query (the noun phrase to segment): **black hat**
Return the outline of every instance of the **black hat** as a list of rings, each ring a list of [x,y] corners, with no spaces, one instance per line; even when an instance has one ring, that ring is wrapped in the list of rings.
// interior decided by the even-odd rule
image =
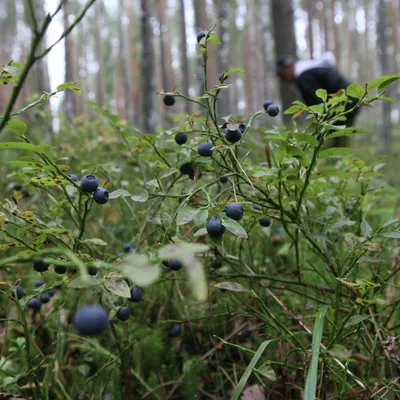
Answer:
[[[276,62],[276,74],[279,75],[281,74],[284,69],[294,63],[294,58],[290,56],[286,55],[282,55],[284,56],[279,56]]]

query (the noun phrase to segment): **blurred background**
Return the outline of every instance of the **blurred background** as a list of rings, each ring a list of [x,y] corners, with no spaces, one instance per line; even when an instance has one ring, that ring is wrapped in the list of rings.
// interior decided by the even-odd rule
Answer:
[[[400,0],[103,0],[97,0],[84,19],[67,39],[59,43],[46,58],[37,63],[24,88],[18,107],[46,91],[54,91],[57,85],[66,81],[79,81],[83,94],[78,96],[68,91],[51,100],[52,126],[56,132],[65,117],[69,121],[76,117],[94,118],[95,114],[87,100],[97,101],[122,117],[130,124],[148,131],[171,127],[174,115],[196,111],[191,103],[179,101],[169,110],[162,103],[162,97],[155,94],[160,91],[172,91],[176,86],[184,95],[197,96],[203,79],[202,58],[196,51],[196,34],[203,29],[210,29],[217,21],[216,34],[221,40],[221,44],[209,44],[209,85],[217,84],[219,73],[234,67],[243,67],[246,74],[235,74],[230,89],[222,93],[218,108],[221,115],[238,115],[244,118],[261,108],[265,99],[272,99],[283,108],[279,83],[274,71],[276,56],[280,54],[291,54],[300,59],[317,58],[327,51],[332,51],[336,56],[338,68],[351,82],[364,83],[384,74],[398,74],[400,70]],[[0,60],[3,65],[11,60],[23,63],[29,50],[31,31],[24,0],[0,0]],[[379,141],[379,135],[395,135],[399,131],[400,111],[400,86],[393,85],[388,94],[396,100],[396,105],[384,102],[372,109],[363,110],[357,122],[357,126],[366,126],[378,134],[368,136],[367,141]],[[54,43],[67,25],[77,14],[87,0],[66,0],[64,10],[51,25],[46,38],[47,45]],[[41,17],[58,6],[59,0],[36,0],[36,14]],[[12,85],[0,87],[0,112],[4,109],[11,93]],[[389,151],[390,142],[384,151]]]

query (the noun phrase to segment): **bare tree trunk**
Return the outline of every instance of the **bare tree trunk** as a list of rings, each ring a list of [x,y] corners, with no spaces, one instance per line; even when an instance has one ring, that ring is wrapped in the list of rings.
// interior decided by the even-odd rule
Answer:
[[[142,76],[142,96],[143,100],[142,107],[143,128],[146,133],[154,132],[155,128],[155,115],[154,111],[155,83],[154,46],[152,27],[150,23],[152,6],[151,1],[147,0],[141,0],[141,9],[142,13],[141,18],[141,29],[142,51],[141,78]]]
[[[96,56],[98,65],[98,69],[96,78],[96,93],[97,101],[104,106],[105,102],[104,74],[103,61],[102,40],[101,36],[102,16],[103,8],[104,6],[101,0],[100,0],[94,5],[95,15],[95,44]]]
[[[307,0],[307,12],[308,22],[307,35],[308,41],[309,55],[312,60],[314,57],[314,40],[313,23],[315,11],[315,1],[313,0]]]
[[[197,0],[193,0],[193,4],[195,20],[195,30],[196,34],[208,28],[206,25],[206,14],[204,6],[201,2]],[[198,94],[201,95],[203,94],[203,90],[204,76],[203,69],[202,56],[197,56],[197,60],[196,75],[198,83]]]
[[[71,34],[65,38],[65,81],[68,82],[74,81],[74,71],[73,69],[76,64],[74,58],[74,49]],[[65,102],[66,116],[68,121],[71,122],[74,116],[76,116],[77,110],[76,99],[76,95],[72,91],[68,90],[64,92],[65,94]],[[66,0],[64,4],[64,11],[63,15],[64,23],[64,29],[66,30],[69,25],[68,19],[71,12],[71,0]]]
[[[179,3],[180,25],[180,49],[182,72],[182,91],[184,95],[189,96],[189,66],[187,50],[187,39],[186,28],[185,7],[184,0],[180,0]],[[190,114],[191,112],[191,103],[188,101],[184,102],[184,107],[185,113]]]
[[[388,40],[386,32],[386,28],[388,24],[388,9],[386,0],[380,0],[378,6],[377,40],[378,48],[379,60],[381,71],[381,75],[389,73],[389,57],[387,52]],[[379,142],[381,147],[381,152],[388,152],[393,140],[392,135],[391,110],[391,104],[386,101],[381,101],[382,110],[381,117],[380,138]]]
[[[330,19],[329,18],[329,14],[331,11],[328,6],[327,2],[325,1],[320,3],[324,6],[323,7],[321,11],[321,22],[323,26],[324,38],[324,50],[325,52],[331,50],[331,43],[330,36],[329,23]]]
[[[276,57],[283,55],[287,55],[296,58],[296,42],[294,26],[294,20],[293,9],[291,0],[271,0],[272,10],[272,16],[275,45],[275,53]],[[297,97],[297,93],[293,84],[286,84],[282,82],[280,84],[280,90],[282,105],[283,109],[287,109]],[[282,114],[285,125],[291,121],[291,116],[283,115],[283,111]]]
[[[128,28],[129,30],[129,57],[131,58],[130,67],[130,74],[132,82],[131,88],[132,92],[132,119],[134,120],[136,116],[136,111],[134,110],[140,109],[139,76],[137,45],[138,40],[136,36],[137,29],[135,29],[138,20],[135,16],[134,11],[134,6],[132,1],[128,1],[128,15],[130,23]]]
[[[336,13],[335,6],[335,0],[331,0],[330,4],[331,6],[331,17],[333,33],[334,45],[333,44],[334,53],[335,55],[338,68],[340,68],[341,60],[340,44],[338,27],[336,23],[335,22],[335,11]]]

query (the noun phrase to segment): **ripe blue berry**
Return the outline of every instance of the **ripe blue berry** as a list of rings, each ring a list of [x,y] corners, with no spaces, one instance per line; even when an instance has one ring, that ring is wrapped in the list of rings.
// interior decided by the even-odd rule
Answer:
[[[19,299],[20,299],[24,296],[24,292],[23,288],[19,285],[15,288],[12,288],[13,292],[15,289],[17,297]]]
[[[228,129],[227,129],[225,133],[225,137],[228,142],[233,143],[234,143],[238,142],[241,138],[242,137],[242,133],[240,129],[237,129],[233,131]]]
[[[37,280],[34,282],[34,286],[37,288],[40,287],[44,285],[44,281],[42,280]]]
[[[255,203],[252,207],[253,209],[258,211],[262,210],[262,207],[260,205],[256,204]]]
[[[56,293],[56,289],[55,288],[51,288],[48,292],[48,294],[51,296],[49,297],[53,297]]]
[[[34,270],[38,272],[44,272],[48,270],[49,266],[50,265],[41,261],[35,261],[33,265]]]
[[[224,74],[226,73],[224,72],[220,74],[219,79],[220,83],[222,83],[226,80],[228,79],[228,75]]]
[[[128,243],[124,243],[123,246],[123,251],[127,253],[131,253],[135,251],[134,250],[132,246]]]
[[[175,324],[170,328],[168,336],[171,337],[177,337],[181,335],[181,326],[179,324]]]
[[[109,324],[109,318],[108,313],[106,309],[99,305],[87,305],[79,309],[74,316],[73,321],[74,328],[82,335],[86,335],[91,336],[99,334],[105,331]]]
[[[265,100],[267,101],[264,101],[263,106],[264,110],[267,111],[268,107],[273,104],[273,101],[269,100]]]
[[[226,183],[228,180],[229,179],[225,176],[222,176],[220,179],[221,183]]]
[[[167,106],[173,106],[175,104],[175,100],[174,96],[170,95],[165,95],[163,99],[164,104]]]
[[[44,293],[40,298],[40,300],[42,304],[47,303],[49,302],[51,297],[50,294],[46,293]]]
[[[132,302],[140,302],[142,298],[142,292],[140,288],[138,287],[133,287],[131,290],[131,296],[129,300]]]
[[[211,157],[213,153],[213,150],[210,150],[214,147],[213,143],[209,142],[202,142],[204,143],[200,143],[198,147],[198,154],[201,156],[207,157]]]
[[[54,271],[58,274],[62,274],[66,273],[67,269],[68,268],[63,265],[55,265],[54,267]]]
[[[186,175],[191,175],[193,173],[194,175],[194,169],[192,164],[190,163],[186,163],[182,165],[181,165],[179,169],[181,173],[181,174]]]
[[[96,203],[99,204],[106,204],[109,199],[109,194],[107,190],[103,188],[97,188],[94,192],[93,194],[93,198]]]
[[[117,312],[117,314],[116,315],[119,320],[124,321],[128,320],[131,312],[130,313],[130,309],[127,307],[121,307]]]
[[[352,205],[348,205],[347,207],[346,205],[345,211],[348,215],[349,214],[353,211],[353,207]]]
[[[99,185],[99,181],[97,177],[93,175],[87,175],[83,177],[81,181],[81,187],[83,191],[89,193],[93,192],[97,189]]]
[[[42,304],[38,299],[34,298],[31,298],[27,303],[27,307],[35,310],[39,310],[40,309]]]
[[[271,225],[272,221],[269,217],[264,217],[259,220],[260,225],[264,227],[269,227]]]
[[[267,109],[266,111],[268,115],[272,117],[276,117],[279,113],[279,109],[275,104],[271,104]]]
[[[239,128],[242,134],[245,130],[246,128],[246,125],[243,123],[242,122],[239,126]]]
[[[172,270],[177,271],[181,269],[182,269],[183,265],[182,264],[179,260],[175,259],[171,259],[170,261],[169,259],[169,268]]]
[[[197,43],[200,43],[201,39],[205,37],[206,35],[206,34],[203,30],[201,33],[200,31],[197,35]]]
[[[70,179],[74,181],[75,182],[76,182],[80,179],[76,176],[78,175],[72,174],[67,175],[71,178]]]
[[[226,210],[225,212],[228,217],[237,221],[239,221],[241,218],[242,220],[244,209],[243,211],[243,206],[239,203],[231,203],[227,205]]]
[[[175,141],[178,145],[182,145],[186,143],[188,139],[188,137],[185,132],[179,132],[175,137]]]
[[[207,227],[207,231],[210,236],[216,238],[220,237],[224,234],[225,230],[225,228],[222,224],[221,220],[218,218],[211,218],[208,222]]]
[[[89,267],[88,268],[88,274],[92,276],[95,276],[97,274],[98,270],[96,267],[92,266],[91,266]]]
[[[241,331],[240,336],[244,338],[250,338],[252,333],[249,329],[245,329]]]

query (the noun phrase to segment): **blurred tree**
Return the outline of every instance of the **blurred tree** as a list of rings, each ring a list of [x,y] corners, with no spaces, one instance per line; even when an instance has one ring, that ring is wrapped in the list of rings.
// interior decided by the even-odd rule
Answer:
[[[387,28],[388,26],[388,12],[389,10],[387,0],[380,0],[378,4],[377,42],[381,75],[389,73],[389,57],[388,53],[389,41],[387,36],[388,32]],[[379,147],[382,152],[389,152],[393,139],[392,134],[391,111],[391,104],[385,100],[381,102],[382,111],[380,120],[381,124],[379,134]]]
[[[148,0],[141,0],[141,37],[142,47],[141,79],[142,112],[142,124],[143,128],[146,133],[154,133],[155,127],[154,99],[155,95],[155,74],[153,32],[152,27],[150,22],[151,18],[152,2]]]
[[[275,52],[276,58],[283,55],[291,56],[296,60],[296,41],[294,25],[294,19],[292,1],[290,0],[271,0],[273,28],[275,43]],[[280,90],[282,105],[283,109],[287,109],[297,97],[297,93],[294,84],[289,84],[281,82],[280,85]],[[286,124],[291,121],[291,116],[287,116],[282,113],[283,119]]]
[[[341,57],[339,33],[338,26],[335,20],[336,10],[336,6],[335,8],[336,1],[334,0],[330,0],[331,12],[330,11],[331,20],[331,24],[333,31],[333,50],[335,55],[338,68],[340,68],[341,64]]]
[[[307,16],[308,25],[307,26],[307,35],[309,54],[309,56],[312,60],[314,57],[314,36],[313,25],[315,10],[315,1],[313,0],[306,0]]]
[[[198,0],[193,0],[193,4],[195,21],[194,20],[195,26],[195,33],[196,35],[200,32],[208,28],[206,21],[206,13],[204,5],[200,3],[202,2]],[[198,90],[198,94],[201,94],[203,89],[204,77],[202,60],[202,56],[197,56],[197,62],[196,75],[198,83],[199,88]]]
[[[160,62],[159,60],[160,68],[160,81],[157,90],[161,90],[165,92],[170,90],[168,82],[168,72],[166,56],[166,49],[167,45],[166,40],[166,35],[167,27],[165,19],[165,0],[160,0],[156,2],[158,24],[159,22],[159,54]],[[165,115],[165,109],[162,105],[162,100],[160,97],[159,101],[159,105],[161,105],[160,114],[164,121]]]
[[[180,61],[182,73],[182,91],[184,95],[189,96],[189,66],[187,48],[186,18],[185,17],[185,7],[184,0],[179,0],[179,8],[180,24],[179,22],[180,30]],[[190,114],[191,112],[191,103],[187,101],[184,104],[185,109],[185,113]]]
[[[96,59],[98,66],[96,77],[96,99],[100,104],[105,105],[105,97],[104,78],[103,55],[103,48],[101,30],[103,26],[104,17],[103,19],[104,7],[103,0],[98,0],[94,6],[95,14],[95,21],[94,25],[95,35],[95,51]]]

